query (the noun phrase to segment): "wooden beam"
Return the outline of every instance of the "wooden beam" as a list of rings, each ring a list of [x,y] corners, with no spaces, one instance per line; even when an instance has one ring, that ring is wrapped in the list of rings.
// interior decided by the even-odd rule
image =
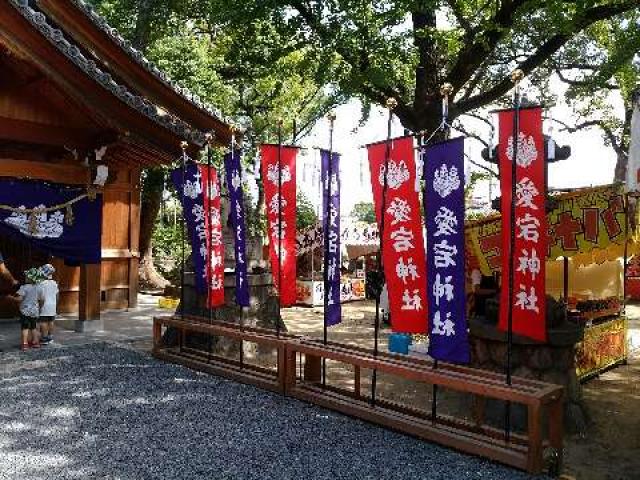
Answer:
[[[125,134],[130,133],[133,137],[146,139],[148,143],[165,152],[177,152],[182,138],[167,128],[159,124],[139,111],[127,105],[83,71],[52,44],[14,8],[2,8],[0,12],[0,38],[3,43],[33,63],[67,95],[84,107],[100,124],[116,126],[119,132]],[[161,164],[162,159],[158,159],[157,164]]]
[[[0,158],[0,177],[11,177],[32,179],[63,183],[68,184],[87,185],[90,181],[90,172],[89,168],[78,165],[59,164]]]
[[[43,145],[61,146],[87,148],[91,147],[97,132],[89,130],[85,130],[66,126],[65,127],[50,125],[29,121],[5,117],[0,117],[0,139]]]

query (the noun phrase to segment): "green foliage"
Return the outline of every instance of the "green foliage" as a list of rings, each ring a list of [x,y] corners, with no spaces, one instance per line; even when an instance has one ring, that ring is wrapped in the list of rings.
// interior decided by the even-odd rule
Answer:
[[[181,266],[183,243],[184,238],[184,258],[188,259],[191,252],[191,245],[185,228],[181,236],[182,225],[180,221],[175,224],[169,219],[166,221],[158,221],[153,232],[152,242],[154,251],[154,263],[158,271],[168,280],[175,284],[180,284]]]
[[[465,183],[464,192],[464,197],[466,202],[470,201],[474,191],[479,182],[488,180],[492,177],[488,172],[480,171],[472,171],[467,182]]]
[[[297,204],[296,227],[298,231],[304,230],[317,224],[318,219],[313,205],[304,193],[299,191],[296,200]]]
[[[373,203],[369,202],[359,202],[354,205],[350,215],[358,221],[363,222],[370,224],[376,222],[375,212]]]

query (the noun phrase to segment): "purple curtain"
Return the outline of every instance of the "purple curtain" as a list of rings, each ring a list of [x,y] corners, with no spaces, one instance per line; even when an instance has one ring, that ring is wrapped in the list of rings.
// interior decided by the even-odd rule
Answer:
[[[180,167],[172,171],[171,176],[172,181],[175,186],[183,208],[183,213],[191,243],[195,274],[195,286],[197,291],[204,294],[208,293],[208,285],[206,268],[207,248],[207,233],[204,224],[204,201],[202,177],[199,167],[195,162],[190,161],[186,163],[184,170]]]
[[[457,363],[469,363],[470,355],[467,334],[465,280],[464,231],[464,138],[457,138],[427,147],[423,153],[425,189],[424,195],[427,238],[427,284],[430,344],[429,353],[434,359]]]
[[[327,326],[335,325],[341,322],[340,277],[341,258],[340,253],[340,184],[339,173],[340,155],[334,152],[330,159],[330,151],[321,150],[321,178],[323,189],[323,224],[324,232],[328,232],[328,242],[325,246],[325,254],[327,269],[327,284],[324,289],[324,294],[327,295],[328,303],[327,312],[325,312],[325,321]],[[331,175],[328,174],[331,169]]]
[[[28,242],[35,248],[49,255],[63,259],[68,265],[93,264],[101,262],[102,206],[102,195],[98,194],[94,200],[85,197],[75,202],[68,208],[64,207],[56,210],[32,215],[4,209],[0,209],[0,234],[11,237],[20,242]],[[38,181],[4,178],[0,178],[0,204],[20,209],[47,208],[64,204],[87,194],[87,189]]]
[[[235,255],[236,264],[235,268],[236,286],[235,296],[237,305],[244,307],[249,307],[250,301],[247,274],[246,247],[246,230],[244,204],[241,176],[241,172],[240,151],[236,150],[224,156],[226,178],[230,199],[230,216],[232,220],[232,227],[235,233],[234,235]]]

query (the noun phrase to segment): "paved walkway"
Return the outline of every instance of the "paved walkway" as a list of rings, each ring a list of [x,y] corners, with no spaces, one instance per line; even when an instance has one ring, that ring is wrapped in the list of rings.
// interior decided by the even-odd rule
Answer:
[[[98,331],[80,333],[62,328],[58,324],[54,336],[56,345],[71,345],[84,344],[104,340],[127,343],[132,342],[146,342],[151,344],[152,326],[152,317],[158,315],[167,315],[170,311],[157,308],[158,297],[140,294],[138,298],[138,307],[127,310],[113,310],[102,312],[103,329]],[[0,351],[7,351],[18,350],[20,345],[20,327],[18,321],[12,321],[2,320],[0,324]],[[71,316],[63,318],[74,319]]]

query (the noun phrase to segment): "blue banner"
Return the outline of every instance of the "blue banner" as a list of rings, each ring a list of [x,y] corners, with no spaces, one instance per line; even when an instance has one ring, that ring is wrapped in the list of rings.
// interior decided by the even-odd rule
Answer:
[[[429,355],[435,359],[456,363],[468,363],[470,359],[466,317],[464,234],[464,138],[457,138],[427,147],[423,151],[425,188],[424,196],[427,237],[427,284],[429,331]]]
[[[236,286],[235,294],[237,306],[248,307],[250,302],[247,274],[246,245],[246,229],[244,203],[241,174],[240,150],[235,150],[234,152],[226,154],[224,158],[226,178],[230,199],[230,214],[232,226],[234,233],[235,256],[236,264],[235,268]]]
[[[0,205],[10,208],[0,208],[0,234],[15,238],[19,242],[27,241],[35,248],[46,254],[63,259],[68,265],[93,264],[101,262],[102,206],[102,194],[97,194],[92,198],[88,196],[86,188],[75,187],[38,181],[0,178]]]
[[[340,284],[341,269],[340,234],[340,185],[339,174],[340,154],[333,153],[330,164],[330,151],[321,150],[321,175],[323,198],[323,224],[324,232],[328,232],[328,236],[324,238],[329,242],[325,245],[324,256],[325,254],[326,283],[323,293],[327,296],[325,318],[327,327],[341,323],[341,307]]]
[[[183,216],[185,220],[192,247],[192,258],[194,265],[196,290],[200,293],[208,294],[208,284],[206,266],[208,254],[206,225],[204,221],[204,197],[201,171],[195,162],[188,161],[183,169],[179,168],[172,171],[171,178],[180,199],[183,209]]]

